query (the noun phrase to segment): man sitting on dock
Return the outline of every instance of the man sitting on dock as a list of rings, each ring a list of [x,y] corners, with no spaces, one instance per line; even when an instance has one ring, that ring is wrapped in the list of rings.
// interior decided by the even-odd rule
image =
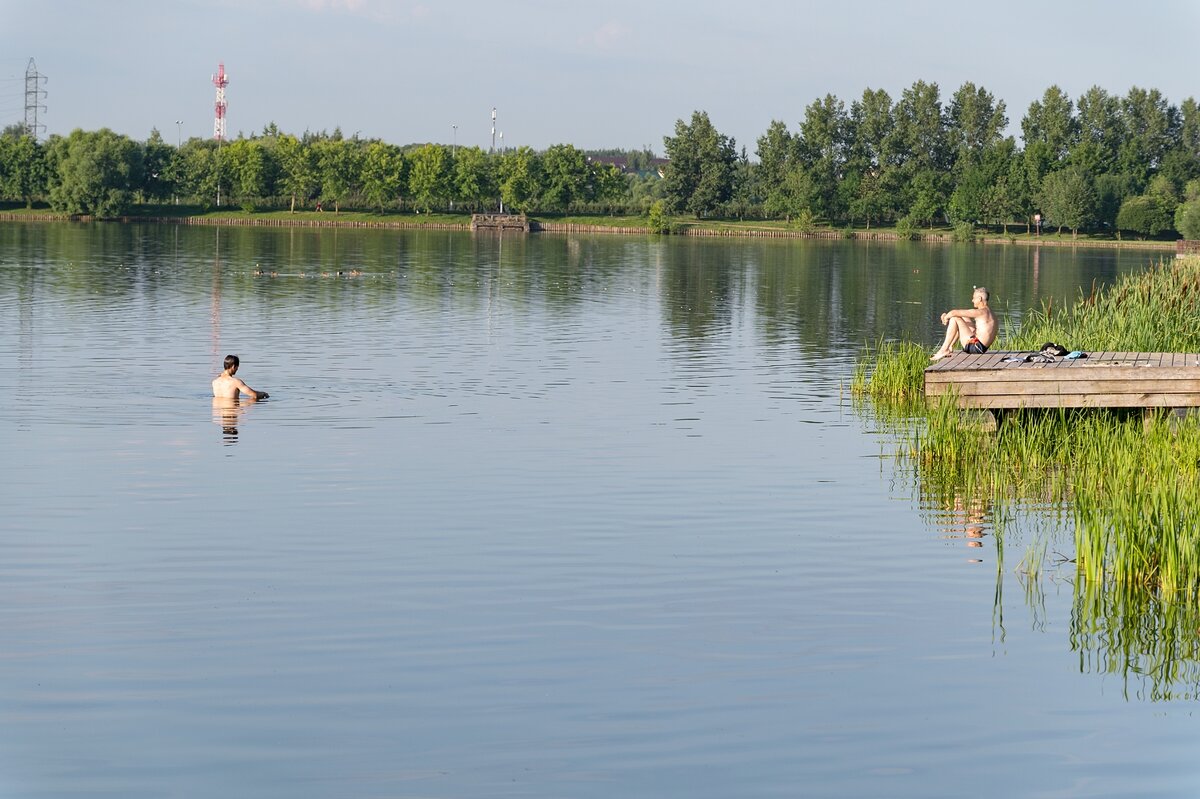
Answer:
[[[235,375],[240,365],[240,361],[237,355],[227,355],[224,360],[224,372],[212,381],[213,395],[215,399],[234,400],[239,399],[239,392],[255,401],[268,398],[267,392],[253,390]]]
[[[941,315],[941,322],[947,326],[944,344],[931,356],[930,361],[938,361],[952,354],[954,341],[958,339],[964,352],[974,354],[984,354],[995,340],[997,331],[996,319],[988,304],[991,293],[984,287],[975,287],[972,297],[973,308],[949,310]]]

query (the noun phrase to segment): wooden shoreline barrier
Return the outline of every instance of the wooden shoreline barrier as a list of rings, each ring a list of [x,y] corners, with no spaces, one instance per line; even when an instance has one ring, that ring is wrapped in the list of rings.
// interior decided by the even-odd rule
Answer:
[[[73,216],[58,214],[21,214],[0,212],[0,221],[67,222],[108,222],[202,226],[222,226],[426,230],[468,231],[478,229],[496,229],[489,226],[475,227],[474,223],[430,222],[387,220],[343,220],[330,213],[329,218],[311,219],[186,216],[181,217],[127,216],[98,219],[86,216]],[[684,228],[673,235],[708,238],[744,238],[891,241],[905,240],[893,232],[882,230],[812,230],[806,231],[776,228]],[[1200,257],[1200,242],[1186,241],[1171,242],[1071,241],[1052,239],[1011,239],[1001,236],[979,235],[974,242],[985,244],[1008,244],[1037,247],[1171,249],[1180,257]],[[592,225],[584,223],[543,222],[528,218],[521,232],[654,235],[650,227]],[[951,234],[925,234],[914,243],[946,244],[955,242]],[[506,231],[518,228],[504,227]]]

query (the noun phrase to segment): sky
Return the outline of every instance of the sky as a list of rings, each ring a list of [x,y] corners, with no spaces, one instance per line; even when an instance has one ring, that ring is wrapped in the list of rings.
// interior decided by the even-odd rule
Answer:
[[[47,80],[42,122],[48,135],[107,127],[142,142],[157,128],[166,141],[213,136],[214,73],[225,64],[228,137],[256,133],[272,122],[287,133],[334,131],[402,144],[429,142],[490,147],[492,109],[497,108],[497,144],[536,148],[567,142],[583,149],[648,147],[660,155],[677,122],[705,110],[716,127],[755,157],[756,143],[775,119],[796,131],[809,103],[833,93],[848,106],[867,89],[885,89],[895,100],[918,79],[939,84],[944,105],[963,82],[974,82],[1005,103],[1014,136],[1030,103],[1056,84],[1076,99],[1093,85],[1122,96],[1133,86],[1159,89],[1173,105],[1200,94],[1192,40],[1200,27],[1200,0],[1101,0],[1010,4],[883,0],[808,1],[804,0],[611,0],[589,3],[543,0],[207,0],[0,0],[0,125],[24,120],[26,68],[31,57]]]

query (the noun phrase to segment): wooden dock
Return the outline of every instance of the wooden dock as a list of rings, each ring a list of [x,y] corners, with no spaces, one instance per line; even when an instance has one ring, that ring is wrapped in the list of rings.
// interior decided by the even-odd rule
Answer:
[[[1179,408],[1200,407],[1200,353],[1088,352],[1086,358],[1074,360],[1058,357],[1049,362],[1018,362],[1004,359],[1031,355],[1027,352],[990,352],[983,355],[957,353],[930,365],[923,373],[927,402],[954,391],[960,408],[994,409],[1036,408]]]

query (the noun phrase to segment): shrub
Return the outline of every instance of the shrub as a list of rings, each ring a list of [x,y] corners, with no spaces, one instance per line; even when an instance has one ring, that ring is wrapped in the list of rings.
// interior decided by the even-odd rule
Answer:
[[[666,205],[664,201],[660,199],[651,204],[647,215],[648,225],[654,232],[665,235],[670,234],[673,230],[674,226],[670,216],[666,209]]]
[[[922,235],[920,228],[919,221],[913,218],[911,214],[900,218],[896,221],[895,231],[898,237],[903,240],[919,240]]]
[[[955,223],[953,229],[952,236],[953,240],[961,242],[973,242],[976,237],[976,230],[974,224],[964,221]]]
[[[1177,207],[1174,220],[1176,229],[1185,239],[1200,240],[1200,199],[1195,199],[1182,203]]]
[[[1149,236],[1156,236],[1173,228],[1172,210],[1168,200],[1158,195],[1141,195],[1124,200],[1116,217],[1117,228]]]
[[[791,227],[802,232],[811,232],[815,225],[815,217],[812,211],[808,208],[804,208],[799,211],[791,222]]]

